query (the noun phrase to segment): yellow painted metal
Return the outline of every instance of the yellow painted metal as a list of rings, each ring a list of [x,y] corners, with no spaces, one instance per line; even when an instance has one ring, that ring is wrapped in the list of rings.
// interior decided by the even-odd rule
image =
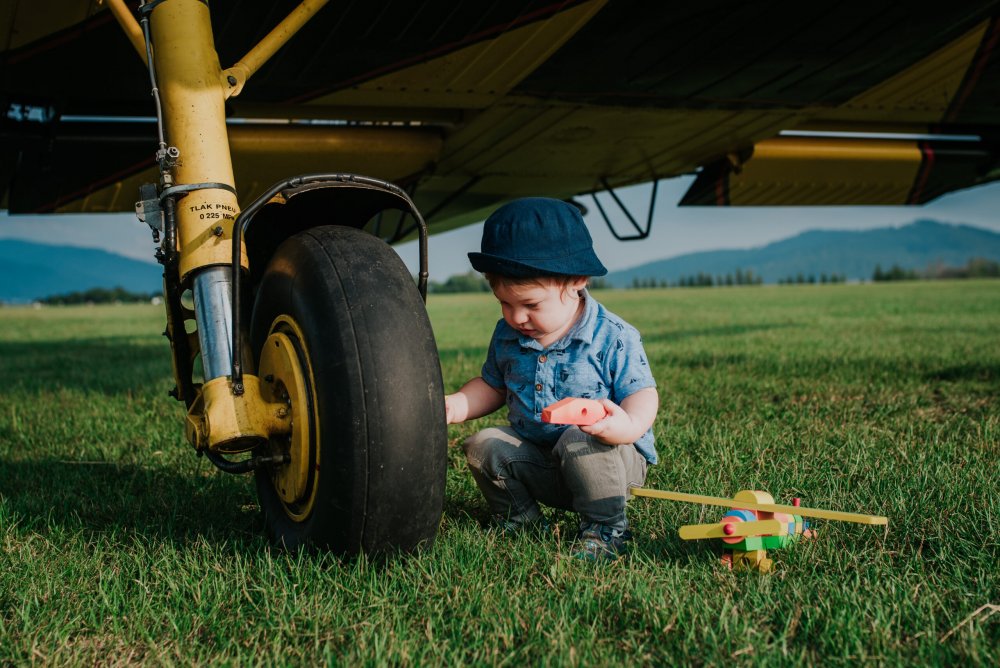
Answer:
[[[267,402],[262,397],[260,380],[257,376],[245,375],[243,379],[245,391],[242,395],[233,395],[231,380],[227,377],[217,378],[205,384],[189,410],[186,425],[186,436],[195,448],[227,453],[246,451],[260,445],[261,439],[290,433],[292,419],[285,402]]]
[[[232,125],[227,128],[239,201],[251,201],[275,183],[296,174],[333,171],[364,174],[393,182],[403,179],[437,161],[443,145],[442,135],[431,127],[281,126]],[[95,191],[84,198],[72,200],[58,210],[65,213],[80,211],[115,211],[134,207],[135,195],[141,184],[155,181],[157,177],[156,167],[152,167]]]
[[[762,503],[701,495],[641,488],[631,488],[631,493],[636,496],[655,498],[698,504],[771,512],[780,512],[807,517],[872,525],[888,525],[888,518],[883,516],[877,516],[809,508],[786,505]]]
[[[297,323],[287,315],[279,315],[272,324],[270,334],[262,349],[259,364],[259,376],[265,380],[261,388],[265,401],[281,402],[289,408],[291,422],[291,432],[271,440],[291,457],[289,463],[273,468],[272,481],[288,516],[295,521],[301,521],[308,517],[314,503],[320,467],[319,431],[321,427],[318,417],[313,373],[303,333]]]
[[[175,184],[220,183],[235,187],[225,120],[224,94],[218,57],[215,51],[208,6],[200,0],[171,0],[155,6],[151,16],[151,28],[155,53],[154,57],[162,100],[167,142],[180,150],[180,156],[174,169]],[[214,188],[193,191],[180,200],[177,206],[181,280],[195,270],[204,266],[228,264],[232,261],[232,226],[239,209],[236,195],[224,189]]]
[[[583,27],[607,4],[607,0],[591,0],[567,7],[549,17],[504,32],[494,38],[480,40],[468,46],[358,84],[312,100],[307,104],[343,106],[411,106],[473,109],[484,108],[505,95],[547,60]]]
[[[241,178],[239,191],[242,198],[253,192],[257,193],[289,175],[313,171],[356,172],[392,181],[404,178],[424,169],[438,159],[443,143],[441,134],[433,128],[411,127],[298,126],[231,126],[229,132],[231,149],[238,160],[236,169]]]
[[[787,525],[777,520],[759,520],[746,522],[733,522],[728,524],[733,528],[730,534],[725,533],[724,522],[695,525],[686,525],[679,528],[679,537],[686,540],[710,539],[787,534]]]
[[[133,46],[144,63],[147,63],[147,56],[144,36],[141,27],[136,19],[126,6],[124,0],[106,0],[108,6],[111,12],[125,33],[130,42]]]
[[[905,204],[922,162],[922,154],[916,142],[887,140],[796,137],[779,137],[755,143],[753,155],[742,167],[740,171],[729,176],[729,200],[734,206],[773,205]]]
[[[839,107],[821,112],[816,120],[863,120],[869,122],[924,123],[924,131],[930,125],[942,121],[959,91],[990,24],[987,19],[968,32],[895,75],[865,91]]]
[[[225,88],[227,97],[233,97],[240,93],[247,80],[251,76],[307,22],[326,4],[329,0],[303,0],[288,16],[233,66],[223,72],[221,82]]]

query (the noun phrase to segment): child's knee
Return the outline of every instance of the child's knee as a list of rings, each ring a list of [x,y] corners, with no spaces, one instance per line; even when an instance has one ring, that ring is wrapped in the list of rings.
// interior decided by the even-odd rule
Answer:
[[[488,470],[493,471],[497,469],[499,462],[502,458],[502,453],[512,446],[505,437],[506,433],[497,428],[488,428],[478,432],[466,439],[463,443],[463,449],[469,466],[478,471]]]
[[[606,446],[574,426],[569,428],[563,432],[553,449],[553,454],[560,460],[572,459],[573,457],[593,452],[595,448],[600,449],[608,449],[612,446]]]

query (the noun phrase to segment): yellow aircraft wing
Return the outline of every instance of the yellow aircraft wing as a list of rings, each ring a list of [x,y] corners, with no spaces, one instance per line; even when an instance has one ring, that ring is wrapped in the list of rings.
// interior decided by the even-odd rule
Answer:
[[[393,181],[411,191],[434,232],[479,220],[501,201],[528,194],[566,197],[693,172],[699,175],[683,202],[690,205],[916,204],[1000,177],[1000,2],[989,0],[915,7],[902,3],[643,3],[636,0],[497,3],[427,0],[417,3],[329,3],[228,102],[229,132],[240,202],[248,201],[285,176],[310,172],[358,172]],[[128,37],[100,0],[11,0],[0,13],[0,206],[14,212],[132,211],[139,183],[156,180],[153,159],[156,137],[148,74]],[[230,67],[297,5],[297,1],[250,2],[212,1],[213,28],[220,65]]]

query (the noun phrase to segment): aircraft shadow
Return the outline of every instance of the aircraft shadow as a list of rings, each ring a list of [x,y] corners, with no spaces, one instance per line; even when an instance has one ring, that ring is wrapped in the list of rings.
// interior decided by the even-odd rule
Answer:
[[[103,393],[107,395],[133,394],[148,391],[152,388],[165,394],[173,385],[170,355],[166,340],[159,337],[141,337],[114,336],[100,338],[20,342],[0,341],[0,375],[5,378],[3,393],[22,391],[37,393],[61,389],[69,389]]]
[[[128,542],[139,536],[145,542],[166,542],[184,546],[198,541],[230,546],[240,552],[266,545],[252,482],[223,474],[201,475],[194,471],[187,475],[170,469],[109,462],[78,462],[48,459],[19,461],[0,461],[0,500],[6,520],[17,522],[19,530],[42,533],[68,533],[101,534],[113,543]],[[204,461],[202,473],[211,470],[211,465]]]

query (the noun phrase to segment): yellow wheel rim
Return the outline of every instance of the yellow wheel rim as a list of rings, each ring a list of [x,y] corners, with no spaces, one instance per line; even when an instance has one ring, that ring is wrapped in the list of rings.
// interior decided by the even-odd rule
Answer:
[[[261,393],[265,401],[287,404],[291,417],[291,433],[271,440],[272,450],[290,455],[289,463],[274,467],[271,474],[272,482],[286,513],[293,521],[301,522],[308,518],[314,505],[320,470],[319,425],[314,377],[309,354],[302,331],[292,317],[282,314],[272,322],[268,337],[262,349],[258,367],[259,377],[264,381],[261,385]]]

